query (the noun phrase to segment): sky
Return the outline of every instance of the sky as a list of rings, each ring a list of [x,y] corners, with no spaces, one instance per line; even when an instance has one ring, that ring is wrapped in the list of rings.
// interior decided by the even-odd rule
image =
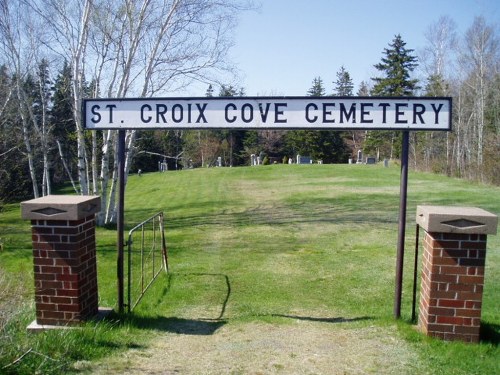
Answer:
[[[386,49],[398,33],[406,43],[406,48],[417,51],[426,45],[425,33],[431,24],[436,23],[441,16],[448,16],[456,23],[458,36],[462,35],[472,24],[475,16],[483,16],[489,24],[497,27],[497,36],[500,32],[500,0],[261,0],[260,10],[243,13],[235,30],[234,43],[230,56],[239,70],[238,86],[243,87],[247,96],[268,95],[305,96],[315,77],[322,77],[327,94],[332,94],[337,73],[343,65],[349,73],[357,91],[361,81],[369,82],[371,77],[377,76],[377,71],[373,66],[382,60],[384,47]]]

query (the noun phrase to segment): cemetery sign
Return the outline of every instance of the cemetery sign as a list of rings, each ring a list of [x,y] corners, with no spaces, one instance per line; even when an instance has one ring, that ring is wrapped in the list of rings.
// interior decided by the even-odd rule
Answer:
[[[451,130],[451,98],[434,97],[276,97],[200,97],[196,98],[154,98],[84,99],[82,109],[85,128],[94,130],[105,129],[219,129],[223,128],[252,129],[277,129],[384,130],[438,130],[447,131]]]

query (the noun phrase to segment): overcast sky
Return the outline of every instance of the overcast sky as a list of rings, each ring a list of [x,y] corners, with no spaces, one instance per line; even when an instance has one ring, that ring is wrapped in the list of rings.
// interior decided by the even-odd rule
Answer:
[[[500,21],[500,0],[269,0],[261,0],[260,11],[243,13],[236,29],[235,42],[231,55],[239,70],[241,78],[239,83],[245,90],[246,95],[306,95],[316,75],[322,77],[328,95],[332,92],[336,73],[342,65],[349,72],[357,90],[361,81],[369,81],[377,72],[372,66],[380,61],[383,51],[398,33],[406,43],[406,47],[417,51],[426,45],[424,34],[431,24],[436,23],[441,16],[447,16],[455,21],[459,35],[470,27],[475,16],[484,16],[488,23],[497,27]],[[204,95],[204,90],[192,95]]]

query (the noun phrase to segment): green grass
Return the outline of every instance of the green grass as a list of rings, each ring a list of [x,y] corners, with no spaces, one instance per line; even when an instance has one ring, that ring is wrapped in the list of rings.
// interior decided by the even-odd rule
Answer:
[[[288,324],[290,316],[329,321],[342,318],[353,321],[355,325],[386,325],[392,322],[399,197],[399,168],[357,165],[275,165],[256,167],[201,169],[130,176],[126,192],[125,216],[127,229],[159,211],[165,211],[171,274],[162,274],[130,317],[99,324],[89,323],[82,331],[49,333],[36,336],[26,334],[24,328],[34,319],[33,304],[30,223],[21,221],[19,205],[5,205],[0,215],[0,237],[5,245],[0,257],[0,269],[16,289],[18,311],[2,330],[0,345],[0,369],[32,349],[21,361],[4,369],[13,372],[67,372],[75,360],[92,360],[119,350],[147,344],[149,332],[165,329],[193,329],[193,321],[199,333],[209,334],[223,323],[239,324],[255,320],[271,321],[277,324]],[[410,320],[412,275],[416,206],[422,204],[475,206],[500,214],[500,188],[475,184],[432,174],[409,173],[408,214],[402,317],[398,325],[400,335],[413,345],[422,360],[416,365],[422,373],[471,374],[499,373],[500,297],[500,236],[489,236],[482,316],[484,332],[482,344],[476,345],[447,343],[427,338],[414,330]],[[100,305],[116,307],[116,231],[98,228],[97,241]],[[53,346],[63,337],[69,344],[58,349]],[[17,343],[10,346],[5,338]],[[2,299],[15,299],[13,294]]]

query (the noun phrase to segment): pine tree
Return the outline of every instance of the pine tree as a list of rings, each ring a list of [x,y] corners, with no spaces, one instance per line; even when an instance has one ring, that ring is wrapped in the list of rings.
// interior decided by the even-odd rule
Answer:
[[[208,97],[213,97],[213,90],[214,92],[212,84],[209,84],[209,88],[208,86],[205,96]]]
[[[342,66],[337,73],[337,80],[333,82],[335,86],[334,91],[334,96],[353,96],[353,91],[354,85],[350,76],[349,72]]]
[[[59,160],[54,166],[54,173],[57,180],[64,180],[69,177],[77,179],[77,147],[75,127],[76,127],[73,115],[72,88],[72,77],[71,68],[66,60],[55,81],[53,91],[52,106],[50,115],[53,128],[53,135],[59,154]]]
[[[358,96],[369,96],[370,94],[370,89],[368,85],[369,84],[364,81],[361,81],[357,93]]]
[[[372,95],[385,96],[411,96],[418,88],[418,80],[414,79],[410,79],[410,74],[418,65],[416,56],[412,55],[414,50],[405,48],[406,44],[398,33],[389,46],[391,48],[384,48],[384,55],[380,62],[374,67],[385,75],[381,77],[372,78],[375,84],[372,90]],[[401,134],[390,131],[372,131],[368,132],[365,144],[365,152],[376,152],[378,160],[382,157],[398,157],[400,152],[400,144],[397,140]]]
[[[409,78],[412,71],[418,66],[417,57],[412,54],[415,50],[405,48],[406,44],[402,39],[402,37],[398,34],[388,48],[383,49],[385,57],[382,57],[381,62],[374,67],[385,75],[382,77],[371,78],[376,82],[372,90],[372,95],[389,96],[411,96],[418,88],[417,84],[418,80]]]
[[[449,86],[447,82],[443,78],[440,74],[434,74],[429,76],[425,87],[425,96],[445,96],[449,91]]]
[[[313,79],[312,87],[306,93],[310,96],[325,96],[325,89],[323,84],[323,80],[319,76]]]

